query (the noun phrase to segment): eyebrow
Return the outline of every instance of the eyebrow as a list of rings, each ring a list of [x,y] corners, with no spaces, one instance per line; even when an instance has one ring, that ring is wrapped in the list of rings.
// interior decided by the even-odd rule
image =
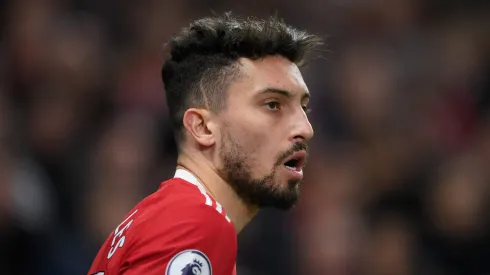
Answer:
[[[287,90],[280,89],[276,88],[266,88],[258,93],[259,95],[262,94],[266,94],[270,93],[277,94],[287,97],[289,99],[293,98],[294,97],[293,93]],[[310,94],[308,91],[304,91],[306,92],[302,95],[302,99],[309,98],[310,98]]]

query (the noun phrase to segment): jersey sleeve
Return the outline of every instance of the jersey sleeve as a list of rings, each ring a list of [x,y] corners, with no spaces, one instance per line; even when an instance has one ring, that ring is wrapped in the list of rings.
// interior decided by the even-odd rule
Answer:
[[[138,275],[142,274],[149,275],[212,275],[229,275],[233,273],[236,257],[236,235],[232,225],[214,208],[204,204],[197,204],[181,209],[174,209],[172,215],[164,215],[168,220],[148,220],[142,227],[135,231],[135,241],[121,263],[118,274],[131,275]]]

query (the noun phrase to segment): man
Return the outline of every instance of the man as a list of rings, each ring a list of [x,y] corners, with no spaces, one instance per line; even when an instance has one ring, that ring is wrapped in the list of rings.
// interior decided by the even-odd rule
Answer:
[[[274,17],[267,20],[239,19],[227,14],[221,17],[205,18],[194,22],[170,41],[170,56],[163,66],[162,75],[179,150],[176,172],[174,178],[162,183],[158,190],[138,204],[106,240],[88,274],[115,274],[222,275],[236,274],[237,235],[262,207],[291,208],[297,200],[308,148],[307,144],[314,134],[306,114],[310,94],[297,66],[303,64],[308,53],[322,42],[318,37],[293,29]]]

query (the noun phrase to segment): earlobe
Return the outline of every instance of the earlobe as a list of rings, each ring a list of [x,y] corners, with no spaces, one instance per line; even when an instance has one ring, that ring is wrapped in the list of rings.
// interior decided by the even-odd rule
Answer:
[[[192,108],[187,110],[184,114],[183,119],[183,124],[191,137],[198,143],[203,146],[209,146],[213,145],[214,141],[214,134],[212,130],[208,126],[209,115],[209,111],[202,109],[198,109]]]

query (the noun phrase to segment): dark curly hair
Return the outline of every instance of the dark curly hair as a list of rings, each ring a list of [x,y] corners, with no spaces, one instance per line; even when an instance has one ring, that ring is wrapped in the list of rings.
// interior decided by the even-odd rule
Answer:
[[[222,16],[203,18],[193,22],[180,33],[172,38],[168,44],[170,49],[170,55],[163,65],[162,74],[171,120],[179,142],[181,130],[183,126],[183,115],[188,108],[206,108],[214,112],[218,112],[226,107],[226,91],[230,83],[241,75],[237,61],[240,57],[255,60],[269,56],[278,55],[282,56],[299,66],[303,65],[311,52],[322,44],[322,38],[296,29],[286,24],[275,15],[265,20],[250,18],[239,18],[227,13]]]

